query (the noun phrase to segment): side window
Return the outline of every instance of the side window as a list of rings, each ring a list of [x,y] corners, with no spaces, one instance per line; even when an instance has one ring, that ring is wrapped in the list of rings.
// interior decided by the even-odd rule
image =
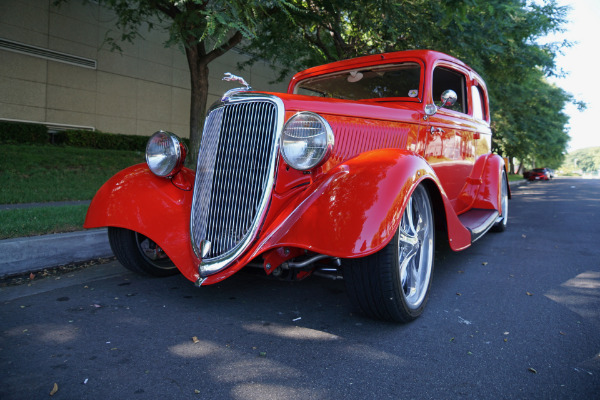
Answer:
[[[468,107],[466,91],[466,81],[465,77],[462,73],[443,67],[438,67],[434,70],[433,77],[432,93],[434,102],[438,105],[440,104],[440,100],[442,93],[446,90],[453,90],[457,95],[457,100],[453,107],[445,107],[452,110],[464,113],[468,113]]]
[[[481,120],[486,120],[487,114],[486,116],[485,110],[484,97],[481,88],[477,86],[472,86],[471,90],[472,96],[473,114],[474,118]]]

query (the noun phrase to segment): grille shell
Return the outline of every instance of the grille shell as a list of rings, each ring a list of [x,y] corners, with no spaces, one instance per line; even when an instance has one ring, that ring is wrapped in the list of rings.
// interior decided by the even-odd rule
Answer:
[[[198,159],[190,224],[191,239],[195,253],[201,260],[199,271],[202,277],[218,272],[235,260],[251,243],[256,235],[267,208],[273,187],[276,163],[278,156],[279,137],[283,124],[284,110],[282,101],[276,96],[244,94],[239,94],[222,103],[213,106],[209,112],[205,124]],[[210,250],[202,258],[202,251],[205,241],[210,241]]]

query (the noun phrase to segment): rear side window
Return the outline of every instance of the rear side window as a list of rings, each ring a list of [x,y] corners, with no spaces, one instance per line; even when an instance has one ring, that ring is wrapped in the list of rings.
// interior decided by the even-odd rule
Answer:
[[[481,88],[477,86],[472,86],[471,91],[472,95],[473,117],[480,120],[487,120],[487,116],[485,111],[485,107],[484,98]]]
[[[467,114],[468,110],[468,105],[466,93],[466,78],[462,73],[443,67],[438,67],[434,70],[433,77],[433,83],[432,90],[433,99],[437,105],[441,104],[440,99],[443,92],[447,90],[453,90],[457,95],[457,100],[453,107],[445,107],[445,108]]]

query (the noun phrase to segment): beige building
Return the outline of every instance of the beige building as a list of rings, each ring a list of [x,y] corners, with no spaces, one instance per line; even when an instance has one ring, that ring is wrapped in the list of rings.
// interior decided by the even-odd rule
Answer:
[[[116,18],[112,12],[91,1],[72,0],[58,8],[52,5],[53,0],[0,0],[0,120],[35,122],[60,128],[71,127],[126,134],[149,135],[159,129],[169,130],[183,137],[189,137],[190,79],[184,52],[176,47],[165,48],[163,44],[168,35],[164,30],[142,31],[145,40],[138,39],[134,45],[122,43],[123,53],[112,52],[104,40],[108,31],[114,31]],[[285,91],[287,83],[269,84],[276,75],[266,64],[256,64],[244,71],[238,71],[235,65],[246,57],[234,49],[210,64],[209,104],[216,100],[227,90],[240,84],[220,81],[224,73],[229,72],[243,76],[256,90]]]

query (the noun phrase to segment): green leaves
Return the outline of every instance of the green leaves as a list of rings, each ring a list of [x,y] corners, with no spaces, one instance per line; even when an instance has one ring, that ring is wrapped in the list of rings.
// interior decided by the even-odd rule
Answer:
[[[133,42],[144,29],[168,29],[169,35],[166,45],[178,44],[185,47],[193,82],[191,128],[192,151],[196,149],[203,114],[206,107],[208,64],[236,45],[243,45],[246,52],[254,55],[250,61],[240,64],[240,69],[257,61],[267,61],[280,70],[279,80],[283,80],[292,72],[328,62],[376,53],[413,49],[432,49],[444,52],[463,60],[481,74],[488,86],[495,134],[494,149],[503,155],[543,163],[553,164],[562,157],[568,138],[565,128],[567,117],[561,111],[566,102],[575,102],[569,94],[549,84],[543,77],[556,74],[555,55],[565,43],[538,44],[536,40],[548,34],[562,31],[568,9],[557,5],[556,0],[529,2],[521,0],[196,0],[99,0],[102,4],[113,10],[117,16],[116,30],[108,33],[106,41],[116,50],[122,41]],[[55,5],[69,0],[55,0]]]
[[[530,4],[520,0],[439,0],[435,1],[415,0],[400,1],[376,0],[289,0],[286,10],[290,18],[277,13],[257,26],[256,37],[246,45],[246,50],[256,56],[247,65],[260,59],[270,61],[281,68],[280,81],[294,71],[333,61],[374,53],[422,48],[439,50],[463,60],[481,74],[488,86],[495,134],[494,149],[504,155],[554,164],[562,157],[568,138],[565,128],[567,120],[562,110],[566,102],[572,101],[570,95],[548,83],[544,77],[555,73],[554,57],[562,44],[537,44],[537,39],[551,32],[560,32],[565,21],[567,8],[558,6],[554,0]]]
[[[170,45],[180,43],[187,47],[203,44],[207,41],[211,42],[210,48],[214,49],[224,45],[237,32],[247,39],[255,37],[256,30],[262,20],[275,10],[289,13],[286,9],[295,7],[286,0],[230,0],[224,1],[210,0],[99,0],[100,4],[114,11],[116,18],[116,31],[109,32],[105,38],[113,50],[121,50],[120,42],[132,42],[141,36],[142,28],[153,29],[161,28],[169,30],[169,38],[165,44]],[[55,4],[63,3],[68,0],[57,0]]]
[[[600,147],[590,147],[592,148],[581,149],[568,154],[562,168],[566,172],[572,172],[581,171],[585,173],[591,173],[600,170]]]

